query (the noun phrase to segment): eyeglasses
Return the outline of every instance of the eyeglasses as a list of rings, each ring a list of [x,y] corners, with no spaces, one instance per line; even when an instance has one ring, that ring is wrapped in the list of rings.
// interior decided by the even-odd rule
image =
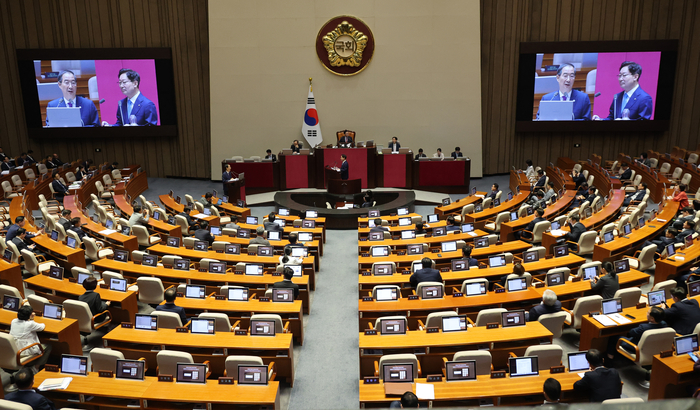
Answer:
[[[573,79],[575,78],[575,74],[563,74],[559,76],[562,77],[565,79]]]
[[[60,84],[67,85],[73,85],[73,86],[77,85],[77,82],[75,81],[70,82],[68,81],[64,81]]]
[[[123,85],[131,82],[131,80],[126,80],[122,81],[120,81],[117,83],[120,87],[121,86]]]
[[[619,74],[617,77],[618,79],[623,78],[627,78],[625,77],[630,76],[633,74],[627,73],[623,73],[625,74]]]

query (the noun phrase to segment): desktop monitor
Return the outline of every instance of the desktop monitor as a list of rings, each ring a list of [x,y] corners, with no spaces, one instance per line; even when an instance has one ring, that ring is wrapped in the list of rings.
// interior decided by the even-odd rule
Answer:
[[[301,242],[308,242],[313,241],[313,234],[310,232],[299,232],[298,235],[298,241]]]
[[[510,213],[510,221],[515,221],[519,218],[518,217],[517,211],[513,211],[511,212]]]
[[[597,275],[598,277],[598,266],[590,266],[583,269],[583,279],[586,280],[593,280]]]
[[[314,210],[307,210],[305,213],[305,217],[306,219],[313,218],[317,218],[318,216],[318,212]]]
[[[4,309],[16,312],[19,310],[20,306],[20,298],[14,297],[4,293],[3,298],[3,309]]]
[[[631,226],[629,223],[622,226],[623,230],[622,228],[624,235],[629,235],[631,232]]]
[[[376,301],[391,301],[398,300],[398,292],[396,287],[375,287],[375,297]]]
[[[369,210],[368,212],[368,216],[369,218],[373,218],[380,217],[380,211],[376,210]]]
[[[474,227],[473,223],[465,223],[461,225],[461,232],[464,233],[472,232],[474,231]]]
[[[694,282],[690,282],[687,284],[688,288],[688,296],[691,297],[700,295],[700,281],[696,281]]]
[[[604,243],[608,243],[614,240],[614,235],[613,231],[609,231],[603,234],[603,241]]]
[[[252,335],[271,336],[275,336],[276,332],[275,321],[273,320],[267,320],[257,319],[255,320],[251,320],[250,324],[251,334]]]
[[[177,367],[176,382],[181,383],[187,383],[206,384],[207,364],[185,363],[177,363]]]
[[[249,288],[245,287],[233,286],[228,287],[228,301],[247,301],[249,293]]]
[[[213,236],[220,236],[222,233],[222,228],[219,226],[210,226],[210,234]]]
[[[535,376],[539,374],[538,369],[538,358],[535,356],[531,356],[529,357],[514,357],[509,358],[510,377]]]
[[[406,334],[406,319],[380,319],[380,325],[379,327],[381,335],[396,334]]]
[[[224,253],[227,254],[232,254],[239,255],[240,253],[240,244],[232,244],[230,243],[225,245],[224,249]]]
[[[60,320],[62,319],[63,308],[62,305],[56,304],[51,304],[49,303],[44,305],[43,313],[43,317],[51,319]]]
[[[411,244],[407,245],[407,254],[410,255],[419,255],[424,253],[424,251],[423,244]]]
[[[444,236],[446,235],[446,227],[442,226],[444,227],[435,227],[433,230],[433,237]]]
[[[108,229],[113,229],[114,227],[114,222],[110,219],[108,219],[105,224],[105,227]]]
[[[386,275],[392,275],[393,273],[393,266],[390,264],[373,264],[373,268],[372,266],[373,271],[373,275],[377,276]]]
[[[505,255],[492,255],[494,256],[490,256],[488,261],[489,265],[490,268],[494,268],[501,267],[506,265],[506,259]]]
[[[297,247],[292,247],[292,256],[295,257],[299,257],[303,258],[308,256],[308,247],[303,247],[295,246]]]
[[[469,261],[465,259],[460,259],[456,260],[452,260],[451,263],[451,270],[454,272],[460,271],[464,271],[469,269]]]
[[[131,228],[127,225],[126,225],[122,227],[121,232],[122,235],[129,235],[131,231]]]
[[[384,233],[382,232],[370,232],[369,235],[369,240],[372,241],[383,241],[384,239]]]
[[[263,265],[253,264],[246,264],[245,267],[245,275],[254,275],[259,276],[263,275]]]
[[[590,366],[586,358],[586,351],[578,352],[568,353],[567,357],[568,369],[569,372],[580,372],[589,370]]]
[[[602,300],[602,311],[604,315],[618,313],[622,312],[621,298],[614,298],[610,299]]]
[[[591,207],[587,207],[584,211],[583,214],[583,218],[581,219],[586,219],[591,217],[593,212],[593,210]]]
[[[145,374],[145,362],[140,360],[129,360],[117,359],[116,364],[116,368],[115,379],[121,379],[138,380],[143,381]]]
[[[71,248],[75,250],[77,246],[77,242],[75,238],[69,236],[67,237],[66,238],[66,245]]]
[[[559,222],[557,221],[552,221],[551,226],[551,230],[559,230],[560,228],[561,227]]]
[[[510,191],[507,195],[507,201],[511,201],[513,198],[513,193],[511,192]]]
[[[675,246],[674,244],[670,244],[666,246],[667,257],[671,257],[675,255],[676,251],[675,250]]]
[[[412,223],[412,219],[409,217],[405,217],[403,218],[399,218],[398,221],[398,225],[401,226],[410,226]]]
[[[526,324],[525,315],[525,310],[516,310],[514,311],[502,312],[502,326],[505,327],[523,326]]]
[[[278,211],[278,214],[282,216],[289,216],[290,214],[290,213],[289,209],[284,208],[280,208]]]
[[[109,287],[110,290],[117,291],[126,292],[127,290],[127,283],[126,279],[114,278],[110,278],[110,282]]]
[[[430,223],[435,223],[439,221],[439,216],[436,214],[429,214],[427,217],[427,222]]]
[[[373,228],[377,226],[374,220],[375,219],[369,219],[368,222],[368,227]]]
[[[645,223],[645,219],[643,217],[639,217],[641,218],[638,218],[638,228],[640,228],[644,227]]]
[[[558,245],[560,246],[555,246],[553,247],[554,255],[555,258],[567,256],[569,252],[568,246],[566,245]]]
[[[483,206],[480,202],[479,204],[476,204],[474,210],[475,213],[482,212],[483,210]]]
[[[281,239],[281,232],[277,231],[268,231],[268,235],[267,239],[270,241],[280,241]]]
[[[527,251],[523,252],[523,254],[522,258],[524,263],[534,262],[539,261],[539,251],[535,250],[531,251]]]
[[[376,257],[383,257],[388,256],[390,252],[388,246],[373,246],[372,249],[371,256]]]
[[[472,196],[476,195],[477,191],[477,188],[476,187],[472,187],[471,192],[471,196]]]
[[[383,364],[383,379],[385,383],[394,383],[398,382],[407,383],[413,383],[414,379],[413,374],[413,364],[409,363],[405,364]]]
[[[466,315],[458,315],[456,316],[452,316],[442,317],[442,331],[446,332],[467,331],[467,322]]]
[[[48,276],[54,279],[62,280],[63,278],[64,269],[63,267],[55,266],[51,266],[48,272]]]
[[[500,205],[501,203],[499,198],[497,198],[493,200],[493,207],[501,206]]]
[[[692,235],[687,235],[684,239],[684,244],[686,249],[692,246],[693,242],[693,235],[691,234]]]
[[[216,190],[212,190],[212,194],[214,198],[217,198],[218,196],[218,192]]]
[[[698,334],[692,334],[678,337],[674,338],[674,348],[676,352],[676,355],[682,355],[687,353],[696,352],[698,351]]]
[[[192,249],[199,251],[207,251],[208,249],[208,242],[204,241],[195,241],[194,244],[194,248]]]
[[[443,297],[443,287],[437,285],[435,286],[423,286],[421,289],[421,296],[420,294],[421,299],[439,299]]]
[[[162,219],[161,218],[161,214],[160,211],[154,211],[153,215],[153,219],[158,220]]]
[[[211,273],[221,274],[225,274],[226,272],[226,262],[209,262],[209,267],[208,271]]]
[[[564,272],[552,272],[546,274],[546,282],[548,287],[556,286],[564,284],[565,281],[564,276]]]
[[[238,385],[268,385],[268,367],[265,365],[255,365],[240,364],[238,367]]]
[[[246,229],[241,229],[240,227],[237,231],[237,237],[240,238],[250,238],[250,230]]]
[[[615,272],[619,274],[620,273],[628,272],[630,270],[629,259],[625,258],[614,262],[614,264]]]
[[[191,325],[190,332],[193,334],[215,334],[215,319],[203,318],[194,318],[190,321]]]
[[[204,299],[206,296],[206,285],[191,285],[187,284],[185,290],[185,298]]]
[[[113,260],[115,261],[122,262],[128,262],[128,260],[129,252],[125,250],[114,250],[114,256]]]
[[[520,277],[516,278],[508,279],[506,285],[507,291],[510,292],[526,290],[527,288],[527,279],[524,277]]]
[[[190,260],[188,259],[175,259],[173,269],[177,270],[188,271],[190,270]]]
[[[272,302],[294,302],[294,289],[290,288],[272,288]]]
[[[59,235],[58,231],[54,230],[53,230],[50,235],[51,240],[56,241],[58,241],[58,235]]]
[[[3,260],[4,260],[9,263],[13,262],[12,261],[13,253],[9,248],[5,250],[3,254]]]
[[[237,207],[245,207],[245,201],[244,201],[240,199],[239,198],[236,202]]]
[[[415,231],[413,230],[405,230],[401,231],[401,238],[402,240],[415,239],[416,235]]]
[[[68,374],[83,376],[87,375],[88,356],[82,356],[62,354],[61,358],[61,373]]]
[[[528,206],[526,212],[528,216],[530,216],[534,214],[534,208],[532,206]]]
[[[487,287],[484,281],[481,282],[469,283],[466,284],[465,288],[465,292],[466,296],[486,295],[487,291]]]
[[[666,291],[664,290],[658,290],[656,291],[651,291],[647,293],[648,304],[651,306],[661,305],[661,304],[665,303],[666,299]]]
[[[474,248],[488,248],[489,246],[489,241],[488,237],[479,237],[474,239]]]
[[[302,228],[310,229],[314,229],[315,227],[315,223],[317,223],[313,220],[308,220],[304,219],[302,222]],[[275,223],[277,223],[279,227],[280,225],[280,221],[282,224],[285,224],[284,220],[276,220]],[[280,226],[284,228],[284,225]]]
[[[274,251],[272,246],[261,245],[257,247],[257,255],[260,256],[273,256]]]
[[[400,216],[404,216],[409,214],[409,209],[404,207],[402,208],[398,208],[397,211],[397,215]]]
[[[457,249],[457,245],[456,241],[451,241],[449,242],[442,242],[441,245],[441,251],[444,252],[455,252]]]
[[[476,360],[468,360],[466,361],[450,361],[445,363],[445,373],[447,382],[458,381],[476,380]]]
[[[442,199],[442,204],[443,206],[447,206],[451,204],[451,198],[447,197],[449,198],[446,198]]]
[[[203,208],[203,214],[206,216],[211,216],[212,213],[211,208],[210,208],[206,207],[208,208]]]
[[[143,266],[156,267],[157,265],[158,260],[157,256],[153,255],[143,255],[142,260],[142,264]]]
[[[296,277],[302,277],[303,274],[301,265],[285,264],[284,266],[285,268],[289,267],[293,272],[293,276]]]

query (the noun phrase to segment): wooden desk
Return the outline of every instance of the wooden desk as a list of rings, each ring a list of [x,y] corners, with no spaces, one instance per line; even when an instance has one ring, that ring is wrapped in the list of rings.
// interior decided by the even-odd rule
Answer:
[[[647,313],[649,307],[638,309],[634,307],[623,309],[621,315],[624,316],[629,313],[634,319],[627,317],[631,322],[627,324],[607,327],[604,326],[594,319],[586,315],[582,319],[580,334],[580,340],[579,351],[585,351],[592,348],[598,349],[603,352],[607,350],[607,339],[611,336],[625,336],[632,329],[647,321]]]
[[[292,303],[286,302],[261,302],[256,299],[252,299],[245,302],[241,302],[224,300],[217,300],[212,297],[208,297],[204,299],[193,299],[182,297],[178,297],[175,302],[176,305],[184,308],[189,316],[197,316],[203,312],[219,312],[228,314],[233,321],[237,320],[241,320],[241,328],[248,328],[251,314],[277,314],[282,317],[283,323],[289,320],[289,329],[296,340],[303,345],[304,335],[302,304],[300,300],[296,300]]]
[[[475,228],[483,229],[488,220],[496,218],[499,213],[509,211],[513,209],[518,209],[527,199],[530,193],[531,192],[523,188],[519,194],[514,197],[511,201],[507,201],[503,200],[499,206],[494,207],[478,212],[467,214],[463,217],[463,222],[473,223]]]
[[[144,381],[123,380],[99,378],[97,372],[91,372],[85,377],[75,376],[67,389],[42,392],[43,395],[62,407],[74,405],[69,399],[78,394],[82,402],[90,395],[89,405],[99,409],[116,408],[133,408],[129,405],[132,400],[136,400],[138,408],[156,408],[169,409],[177,403],[193,403],[209,406],[223,406],[244,405],[269,406],[276,410],[280,409],[279,398],[279,381],[274,381],[264,386],[219,385],[217,380],[208,380],[206,384],[195,384],[158,382],[156,377],[146,377]],[[59,373],[42,371],[35,375],[34,388],[38,387],[45,379],[72,376]]]
[[[477,191],[475,195],[469,195],[458,200],[449,204],[451,205],[435,207],[433,212],[438,215],[441,219],[445,219],[449,214],[460,215],[463,207],[469,204],[474,204],[482,201],[487,192]]]
[[[655,400],[675,398],[684,398],[689,397],[687,389],[689,385],[700,383],[700,374],[693,371],[694,362],[687,355],[660,358],[660,355],[654,355],[653,359],[648,400]]]
[[[374,361],[378,362],[383,354],[393,353],[412,353],[417,355],[423,375],[432,374],[440,374],[443,366],[442,356],[451,360],[455,352],[466,350],[487,349],[491,352],[493,358],[492,362],[495,368],[506,367],[509,351],[522,356],[527,346],[540,344],[546,341],[552,343],[553,334],[539,322],[527,322],[525,326],[491,329],[484,327],[470,327],[466,332],[430,333],[419,330],[410,330],[404,335],[365,335],[363,331],[359,334],[360,362],[360,377],[373,376],[374,370]]]
[[[689,269],[693,265],[700,259],[700,244],[696,240],[690,248],[678,251],[672,258],[658,259],[656,261],[655,278],[655,284],[665,280],[677,277],[679,273]]]
[[[24,298],[24,289],[20,265],[16,263],[9,263],[3,260],[0,260],[0,283],[8,285],[13,287],[17,289]]]
[[[289,215],[287,216],[276,213],[276,219],[282,219],[286,221],[286,226],[292,226],[295,220],[311,220],[315,221],[315,226],[325,227],[326,223],[326,217],[309,218],[305,218],[305,216]]]
[[[682,176],[686,173],[691,174],[691,178],[690,187],[686,192],[691,193],[695,193],[700,186],[700,172],[699,172],[686,162],[685,164],[681,165],[679,158],[671,156],[672,157],[668,157],[664,155],[657,155],[658,161],[657,170],[661,168],[664,163],[670,163],[671,167],[668,173],[672,173],[676,167],[680,167],[683,169]],[[650,158],[652,157],[650,154]]]
[[[528,179],[524,171],[520,170],[514,170],[510,170],[509,186],[510,190],[515,193],[517,188],[523,189],[530,190],[531,183]]]
[[[73,283],[66,279],[60,280],[55,279],[42,275],[37,275],[25,280],[28,289],[32,290],[38,295],[46,298],[50,300],[54,303],[62,304],[64,300],[78,300],[79,296],[86,292],[83,286],[77,283]],[[103,301],[110,301],[111,303],[109,310],[113,318],[113,323],[117,324],[121,322],[133,322],[138,311],[137,300],[137,293],[133,291],[122,292],[99,288],[94,291],[99,294]]]
[[[293,232],[311,232],[314,239],[320,239],[325,244],[325,232],[324,228],[320,227],[312,228],[306,228],[289,226],[285,226],[283,232],[283,236],[287,238],[289,234]],[[255,225],[243,223],[238,223],[239,227],[243,229],[247,229],[251,231],[251,237],[255,237],[257,227],[263,225],[261,224]]]
[[[136,236],[124,235],[118,231],[107,235],[100,233],[107,229],[105,226],[95,222],[83,214],[81,209],[77,206],[77,196],[73,196],[69,195],[64,197],[64,208],[71,211],[71,217],[78,217],[81,221],[81,228],[89,233],[91,237],[93,237],[103,241],[112,246],[120,249],[124,249],[130,252],[139,249],[138,240]]]
[[[650,199],[655,202],[659,202],[663,199],[664,193],[664,189],[669,189],[673,184],[666,176],[658,173],[658,168],[649,173],[647,167],[635,161],[630,157],[620,152],[617,159],[620,164],[626,162],[637,174],[642,176],[642,182],[646,182],[650,193]],[[658,167],[662,165],[660,160]]]
[[[374,220],[377,218],[388,221],[392,223],[395,222],[397,223],[400,218],[412,217],[410,218],[417,217],[423,217],[419,214],[415,213],[408,213],[410,214],[400,216],[395,214],[391,215],[386,215],[378,217],[371,217],[373,218],[365,217],[357,217],[358,223],[358,227],[361,225],[367,225],[369,222],[369,220]],[[367,210],[372,209],[371,207]]]
[[[215,241],[227,242],[241,245],[241,252],[247,252],[250,239],[246,238],[242,238],[226,235],[221,235],[219,236],[215,236]],[[323,249],[322,244],[317,240],[306,242],[297,242],[301,243],[308,248],[309,253],[317,257],[323,256]],[[283,254],[283,249],[290,243],[289,240],[281,240],[277,241],[273,240],[269,240],[271,246],[281,255]]]
[[[210,368],[212,375],[223,376],[226,357],[230,355],[251,355],[260,356],[267,365],[273,360],[277,366],[278,377],[286,380],[293,385],[294,377],[294,363],[292,334],[278,334],[273,337],[244,335],[239,337],[232,332],[218,332],[213,335],[205,335],[186,333],[179,333],[174,329],[161,329],[154,331],[131,329],[117,327],[103,337],[104,346],[123,352],[126,358],[131,359],[146,358],[149,372],[156,369],[157,364],[156,357],[159,350],[170,350],[185,351],[191,353],[194,357],[195,362],[210,361]]]
[[[562,189],[569,190],[575,190],[576,186],[573,180],[571,175],[560,168],[560,167],[551,165],[546,167],[546,174],[555,185],[556,190]]]
[[[160,195],[159,199],[167,211],[173,214],[178,214],[183,212],[185,205],[177,203],[174,198],[168,195]],[[236,206],[230,203],[224,203],[216,206],[222,210],[225,215],[230,215],[234,214],[243,217],[250,215],[250,209],[248,208]],[[218,203],[218,198],[212,198],[212,203]]]
[[[388,239],[377,241],[362,240],[358,241],[358,249],[360,253],[369,251],[372,246],[389,246],[396,249],[406,249],[408,245],[415,244],[422,244],[426,243],[430,246],[435,245],[439,246],[443,242],[457,241],[461,240],[467,242],[472,242],[475,238],[488,235],[487,232],[480,230],[476,230],[472,232],[474,235],[470,233],[463,233],[460,231],[452,231],[448,234],[443,236],[432,236],[418,237],[414,239]]]
[[[551,377],[556,379],[560,382],[562,391],[562,401],[585,401],[587,397],[573,392],[573,384],[582,378],[576,373],[567,373],[551,374],[548,370],[540,370],[539,376],[496,379],[491,379],[489,375],[483,375],[477,376],[477,381],[429,383],[434,386],[435,400],[427,401],[427,407],[440,406],[465,406],[464,400],[471,400],[475,401],[467,404],[472,407],[479,407],[478,399],[484,399],[499,400],[500,405],[520,405],[539,406],[545,401],[541,390],[545,380]],[[375,407],[387,408],[390,402],[397,400],[397,396],[386,397],[383,383],[375,384],[365,384],[360,380],[359,385],[360,408]],[[426,378],[415,380],[420,383],[426,383]],[[426,401],[422,400],[420,406],[425,406]]]
[[[576,193],[574,190],[566,190],[563,194],[557,201],[546,208],[543,217],[548,220],[551,220],[567,211],[570,205],[573,201]],[[521,231],[525,229],[529,223],[535,219],[536,214],[535,214],[513,221],[506,222],[501,224],[500,239],[503,242],[515,240],[515,232]]]
[[[109,270],[121,273],[126,278],[130,278],[132,283],[142,276],[159,277],[165,287],[176,286],[183,283],[192,284],[203,284],[207,286],[206,290],[207,294],[220,291],[219,287],[231,285],[249,287],[249,293],[264,297],[264,292],[275,283],[283,280],[282,276],[274,276],[270,274],[265,274],[261,276],[247,275],[237,275],[232,273],[220,274],[201,272],[195,270],[183,271],[161,266],[151,267],[131,262],[120,262],[109,259],[103,259],[93,263],[93,268],[101,272]],[[310,313],[309,293],[310,287],[310,275],[305,275],[301,277],[295,277],[291,280],[300,286],[299,300],[301,300],[306,314]]]
[[[170,236],[182,237],[181,227],[177,225],[171,225],[166,222],[149,218],[148,225],[149,230],[161,235]],[[128,220],[133,213],[133,207],[125,197],[121,195],[116,195],[113,197],[115,205],[122,213],[122,217]],[[132,196],[132,200],[137,197]],[[165,236],[163,239],[165,242]]]
[[[443,160],[426,160],[413,161],[413,189],[437,192],[456,193],[460,193],[464,192],[465,188],[470,186],[471,159],[465,157],[459,160],[454,160],[449,156]]]
[[[58,356],[62,354],[82,355],[82,347],[79,329],[78,321],[73,319],[54,320],[41,317],[35,317],[35,322],[47,324],[45,329],[39,333],[39,337],[42,342],[53,345],[52,356]],[[18,313],[0,308],[0,327],[9,331],[12,320],[16,318]]]
[[[132,196],[134,199],[139,195],[140,195],[148,189],[147,173],[143,170],[137,174],[136,171],[141,167],[138,165],[132,165],[121,170],[123,177],[128,177],[133,172],[135,176],[127,181],[123,181],[123,180],[116,184],[114,191],[115,196],[119,195],[123,196],[125,193]],[[111,178],[111,171],[110,176]]]
[[[622,184],[619,178],[611,178],[607,176],[602,168],[597,164],[590,165],[587,162],[583,164],[582,170],[587,170],[589,173],[589,178],[592,174],[594,177],[593,185],[598,189],[601,196],[605,196],[611,189],[618,190],[622,188]]]

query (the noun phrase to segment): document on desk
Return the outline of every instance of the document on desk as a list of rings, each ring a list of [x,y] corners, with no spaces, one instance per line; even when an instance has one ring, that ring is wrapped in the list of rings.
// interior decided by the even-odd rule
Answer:
[[[606,315],[594,315],[593,318],[597,321],[604,326],[615,326],[618,324]]]
[[[423,383],[416,383],[416,396],[421,400],[435,400],[434,386],[433,384]]]
[[[66,389],[72,381],[72,377],[68,377],[64,378],[53,378],[45,379],[40,385],[37,389],[40,391],[59,390]]]
[[[203,219],[209,217],[205,214],[201,213],[194,215],[194,217],[199,219]]]
[[[5,170],[0,173],[2,175],[8,175],[9,173],[9,171]]]
[[[476,197],[483,198],[485,197],[485,195],[477,194],[475,194]]]
[[[556,237],[565,235],[568,232],[563,230],[557,229],[558,230],[553,230],[550,232],[553,236],[557,236]]]
[[[631,323],[631,320],[623,316],[618,313],[613,313],[615,314],[609,314],[608,317],[616,322],[621,325],[628,324],[626,323]]]
[[[110,235],[117,232],[118,231],[110,229],[106,229],[101,231],[98,233],[105,236]]]
[[[469,235],[473,237],[477,236],[477,233],[473,232],[467,232],[468,234]]]

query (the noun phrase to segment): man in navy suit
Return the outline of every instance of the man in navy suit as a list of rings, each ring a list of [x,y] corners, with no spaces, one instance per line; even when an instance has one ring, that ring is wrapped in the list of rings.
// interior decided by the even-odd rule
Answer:
[[[573,386],[575,392],[588,394],[591,402],[601,402],[607,399],[620,398],[622,386],[621,380],[616,369],[609,369],[603,366],[603,356],[600,351],[591,348],[586,354],[586,358],[590,366],[591,371],[585,373],[581,380],[576,381]]]
[[[222,174],[223,189],[224,195],[227,191],[227,187],[226,183],[230,181],[234,178],[232,173],[231,172],[231,168],[230,164],[226,164],[224,172]]]
[[[684,287],[676,287],[670,292],[674,303],[669,309],[668,305],[665,310],[665,314],[669,324],[678,334],[685,335],[693,333],[695,327],[700,321],[700,307],[697,300],[686,298],[686,293]]]
[[[54,198],[58,201],[62,203],[64,197],[68,192],[68,187],[63,184],[60,180],[60,174],[57,172],[54,176],[54,180],[52,183],[52,187],[55,193]]]
[[[139,90],[140,80],[140,76],[137,72],[130,69],[121,69],[119,72],[119,85],[126,98],[119,101],[117,112],[117,121],[113,126],[132,125],[137,125],[141,126],[150,125],[157,126],[158,118],[156,107],[154,103],[142,95]],[[103,121],[102,126],[112,126],[108,123]]]
[[[349,178],[349,165],[347,161],[347,157],[344,153],[341,156],[341,163],[340,172],[341,180],[348,180]]]
[[[94,127],[99,126],[99,121],[96,106],[90,99],[79,96],[76,96],[77,84],[74,73],[70,71],[62,71],[58,77],[58,85],[63,94],[63,97],[49,102],[47,107],[79,107],[83,126],[88,127]],[[46,117],[46,126],[50,126],[48,116]]]
[[[18,389],[16,392],[9,393],[5,396],[6,400],[14,402],[21,403],[31,406],[33,410],[56,410],[55,406],[51,401],[35,391],[32,387],[34,380],[34,375],[32,369],[29,367],[25,367],[19,371],[13,376]]]
[[[631,61],[625,61],[621,65],[618,78],[623,91],[616,94],[610,107],[609,115],[606,119],[601,119],[596,115],[592,118],[595,120],[609,120],[618,119],[641,120],[650,120],[653,108],[652,97],[640,88],[639,83],[639,79],[642,73],[642,69],[640,65]]]
[[[432,261],[429,257],[424,257],[421,262],[422,266],[422,269],[416,270],[410,278],[410,283],[413,288],[417,288],[418,284],[422,282],[443,282],[440,272],[437,270],[432,268]]]
[[[590,105],[590,98],[586,93],[573,89],[575,78],[575,68],[571,63],[566,63],[559,66],[556,77],[559,84],[559,91],[549,93],[543,96],[541,101],[573,101],[573,120],[591,120]],[[539,119],[540,114],[538,108],[537,119]]]

